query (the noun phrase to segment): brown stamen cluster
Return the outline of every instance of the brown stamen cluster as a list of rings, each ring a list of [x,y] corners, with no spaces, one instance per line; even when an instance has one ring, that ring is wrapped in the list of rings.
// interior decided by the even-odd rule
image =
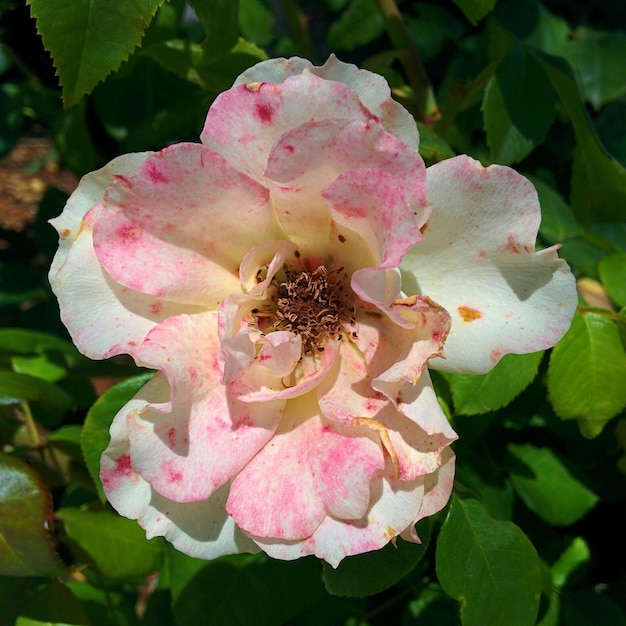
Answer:
[[[355,311],[346,292],[347,273],[341,268],[329,272],[323,265],[312,272],[300,271],[287,268],[285,272],[286,280],[277,284],[275,320],[271,327],[276,330],[289,331],[301,336],[303,347],[303,354],[309,354],[323,351],[323,344],[326,338],[339,336],[344,322],[354,322]]]

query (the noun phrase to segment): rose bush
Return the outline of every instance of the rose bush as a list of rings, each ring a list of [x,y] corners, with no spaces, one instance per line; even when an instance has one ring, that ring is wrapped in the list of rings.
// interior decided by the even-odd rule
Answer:
[[[322,68],[300,59],[266,61],[246,71],[210,108],[199,144],[181,143],[158,152],[125,155],[84,178],[54,223],[61,240],[49,275],[64,321],[79,349],[92,359],[127,353],[139,364],[158,372],[115,417],[100,474],[108,499],[121,514],[138,520],[149,536],[164,536],[183,552],[202,558],[261,549],[275,558],[292,559],[312,553],[336,566],[345,556],[377,549],[399,536],[419,542],[413,524],[445,506],[453,485],[454,455],[449,445],[456,437],[437,402],[426,365],[454,372],[487,372],[504,354],[537,351],[553,345],[568,328],[577,301],[572,274],[553,249],[534,252],[540,212],[534,187],[520,175],[505,167],[485,167],[462,155],[426,169],[417,151],[419,139],[414,120],[391,96],[385,80],[331,57]]]

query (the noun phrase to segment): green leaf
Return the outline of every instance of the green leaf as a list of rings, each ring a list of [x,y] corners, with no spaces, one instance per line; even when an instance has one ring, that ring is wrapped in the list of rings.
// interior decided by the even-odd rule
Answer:
[[[105,576],[117,580],[145,576],[158,570],[161,564],[163,555],[163,543],[159,537],[148,541],[143,530],[135,521],[124,518],[108,510],[102,510],[97,512],[72,508],[63,508],[58,510],[56,515],[63,523],[72,545]]]
[[[373,41],[384,33],[384,21],[373,0],[352,0],[336,21],[331,24],[327,36],[331,49],[346,50],[352,50],[358,46],[367,44]]]
[[[468,20],[474,25],[475,25],[493,10],[497,0],[454,0],[455,4],[461,9]]]
[[[51,351],[61,352],[71,365],[79,361],[86,361],[88,360],[80,354],[73,344],[56,336],[47,333],[30,330],[15,328],[2,328],[0,331],[0,352],[4,352],[10,355],[44,355]]]
[[[497,365],[489,372],[483,375],[449,374],[448,377],[456,413],[464,415],[474,415],[496,410],[507,405],[529,385],[536,376],[544,352],[537,352],[523,355],[513,354],[505,355]]]
[[[610,297],[618,306],[622,307],[626,306],[626,253],[620,253],[605,257],[599,264],[598,269],[600,277]]]
[[[76,103],[112,71],[116,70],[140,42],[145,29],[164,0],[74,0],[70,2],[63,0],[27,0],[45,46],[51,52],[63,91],[63,99],[66,107]]]
[[[215,60],[224,55],[236,45],[239,37],[239,9],[237,0],[190,0],[189,3],[193,8],[201,22],[205,32],[205,39],[202,44],[207,60]]]
[[[95,402],[87,414],[81,434],[81,446],[86,465],[93,480],[101,500],[103,503],[106,499],[99,476],[100,468],[100,459],[110,440],[109,429],[112,421],[117,413],[152,377],[154,373],[149,373],[127,379],[119,383],[108,390]]]
[[[138,622],[133,606],[125,596],[111,588],[100,589],[86,582],[70,582],[66,585],[79,600],[90,621],[90,626],[136,626]]]
[[[623,78],[623,70],[626,63],[626,34],[618,32],[603,32],[584,27],[577,29],[559,50],[560,54],[566,58],[576,70],[582,84],[583,91],[587,100],[597,109],[607,102],[614,100],[626,93],[626,82]]]
[[[550,399],[557,415],[563,419],[578,419],[581,431],[585,437],[595,437],[601,432],[607,421],[620,412],[626,403],[626,355],[615,323],[598,313],[590,312],[583,315],[577,313],[568,332],[552,351],[548,373],[548,390]]]
[[[172,585],[173,612],[177,626],[197,626],[201,624],[227,624],[231,626],[281,626],[289,622],[300,623],[295,617],[328,599],[321,581],[318,559],[306,558],[288,562],[272,560],[262,555],[251,557],[243,555],[218,559],[207,563],[190,558],[172,549],[167,549]]]
[[[48,585],[37,591],[22,610],[15,626],[62,626],[66,625],[79,626],[91,626],[89,618],[74,595],[67,586],[56,580],[52,580]]]
[[[560,556],[555,563],[551,566],[552,580],[553,585],[558,589],[562,588],[566,583],[571,574],[579,567],[590,560],[591,554],[588,546],[585,540],[581,537],[576,537]]]
[[[446,592],[460,602],[463,626],[534,626],[539,604],[541,588],[541,571],[539,558],[532,544],[520,529],[511,522],[493,521],[477,500],[454,498],[438,539],[436,553],[436,568],[440,583]]]
[[[432,524],[431,518],[427,518],[417,525],[416,530],[423,543],[417,544],[398,539],[396,545],[388,544],[383,549],[345,558],[335,570],[328,563],[322,562],[323,577],[326,589],[331,594],[340,596],[361,597],[376,594],[392,586],[412,571],[423,556],[429,544]]]
[[[11,359],[11,364],[13,369],[16,373],[25,374],[53,383],[63,378],[67,373],[67,369],[58,363],[58,361],[45,354],[45,356],[36,356],[30,357],[16,356]]]
[[[487,85],[483,104],[485,128],[492,161],[504,164],[512,164],[525,158],[544,138],[555,117],[554,93],[549,79],[540,62],[523,47],[517,46],[510,51],[500,63],[494,75]]]
[[[565,239],[579,235],[582,231],[582,227],[578,223],[571,210],[561,195],[551,186],[536,177],[529,176],[537,191],[541,207],[542,218],[540,228],[540,233],[543,238],[552,244],[561,242]]]
[[[553,526],[568,526],[579,520],[591,510],[598,501],[598,497],[573,476],[550,448],[538,448],[529,444],[509,444],[507,450],[510,455],[511,480],[517,492],[526,505],[542,519]]]
[[[443,160],[455,156],[455,152],[432,128],[421,123],[417,122],[420,138],[419,152],[422,157],[429,165]]]
[[[53,546],[46,524],[52,514],[50,494],[38,474],[25,463],[8,455],[0,454],[0,574],[14,576],[58,576],[64,573],[65,569]]]
[[[64,411],[72,407],[73,401],[69,395],[57,386],[44,380],[27,375],[6,371],[0,371],[0,404],[13,404],[25,401],[32,401],[39,402],[44,406]]]
[[[270,42],[274,36],[273,31],[275,25],[276,19],[273,12],[260,0],[239,0],[239,23],[243,37],[260,45],[264,45]]]
[[[575,215],[585,225],[601,221],[622,222],[626,217],[626,169],[608,155],[599,143],[579,93],[579,89],[570,67],[563,59],[538,53],[537,54],[573,125],[577,141],[572,172],[571,204]]]

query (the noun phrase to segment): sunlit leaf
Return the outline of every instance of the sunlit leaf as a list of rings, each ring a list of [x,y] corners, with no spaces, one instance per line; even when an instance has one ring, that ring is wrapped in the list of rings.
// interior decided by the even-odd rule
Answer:
[[[581,430],[585,436],[593,437],[599,434],[607,421],[620,412],[626,403],[626,356],[615,323],[601,314],[590,312],[583,315],[577,313],[568,332],[552,351],[548,373],[548,389],[550,398],[556,413],[563,419],[578,419]]]
[[[157,570],[162,562],[162,542],[159,537],[148,541],[145,536],[145,532],[135,521],[124,518],[109,510],[91,511],[72,508],[58,509],[56,515],[63,523],[69,538],[81,556],[85,555],[89,562],[104,575],[113,579],[124,579],[145,576]]]
[[[568,526],[579,520],[594,507],[598,500],[597,496],[571,474],[551,449],[546,447],[540,448],[527,444],[509,444],[507,449],[511,457],[511,480],[518,494],[529,508],[545,521],[554,526]]]
[[[460,602],[462,623],[466,626],[534,626],[539,604],[541,588],[541,576],[540,563],[534,546],[514,523],[492,520],[477,500],[453,498],[438,539],[436,554],[436,567],[440,582],[445,591]]]
[[[506,355],[489,373],[482,375],[450,374],[448,378],[453,398],[455,409],[458,414],[471,415],[493,411],[507,405],[529,385],[536,376],[543,352],[522,355],[512,354]]]
[[[38,31],[41,35],[45,46],[51,52],[63,91],[64,104],[69,107],[77,102],[112,71],[116,70],[140,42],[145,29],[159,6],[166,0],[74,0],[70,2],[63,0],[28,0],[32,14],[36,19]]]
[[[57,576],[63,574],[65,569],[54,548],[49,534],[47,524],[52,512],[50,494],[36,472],[23,462],[7,455],[0,453],[0,574],[15,576]]]
[[[626,253],[620,253],[605,257],[599,264],[598,269],[600,277],[611,299],[620,307],[626,306]]]

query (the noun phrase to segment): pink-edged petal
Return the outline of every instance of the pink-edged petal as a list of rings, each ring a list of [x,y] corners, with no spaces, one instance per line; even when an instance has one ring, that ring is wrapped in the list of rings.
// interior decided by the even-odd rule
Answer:
[[[381,336],[381,354],[395,349],[396,358],[389,368],[379,374],[372,383],[374,388],[383,393],[392,401],[396,401],[399,390],[403,387],[405,382],[415,384],[421,376],[429,359],[441,355],[445,340],[450,328],[450,316],[445,310],[425,297],[413,296],[404,300],[396,301],[391,307],[396,316],[406,320],[411,326],[406,330],[389,327],[389,322],[383,321],[380,326],[386,326]]]
[[[254,178],[261,180],[272,147],[283,134],[312,119],[342,119],[366,122],[376,117],[366,109],[353,91],[340,83],[324,80],[310,73],[306,72],[288,78],[279,85],[268,83],[252,83],[235,87],[219,95],[209,111],[201,137],[202,143],[218,152],[239,169]]]
[[[74,239],[79,233],[82,219],[88,211],[103,200],[106,189],[113,181],[115,175],[128,175],[135,171],[152,153],[148,152],[127,154],[114,159],[102,168],[82,177],[77,187],[68,200],[60,216],[48,221],[59,233],[59,247],[52,262],[50,270],[50,281],[53,287],[56,274],[65,261],[73,245]]]
[[[340,422],[350,424],[354,418],[372,418],[388,404],[389,400],[380,392],[373,389],[372,382],[373,378],[370,374],[363,354],[352,341],[346,340],[341,342],[339,363],[316,388],[316,393],[321,411],[325,417]]]
[[[202,310],[197,307],[169,302],[161,298],[135,292],[116,283],[101,267],[95,255],[92,240],[92,220],[94,213],[90,211],[82,221],[76,232],[72,231],[72,245],[63,255],[57,254],[57,258],[63,258],[62,263],[51,270],[50,281],[59,302],[61,318],[75,344],[82,353],[91,358],[102,359],[123,353],[131,355],[139,365],[143,364],[138,356],[138,349],[144,338],[153,327],[167,318],[184,312],[193,313]]]
[[[139,354],[143,361],[162,371],[164,376],[158,375],[162,387],[171,388],[171,397],[161,389],[161,397],[127,416],[127,426],[133,467],[160,495],[177,502],[196,502],[206,499],[218,488],[230,480],[271,438],[281,418],[284,403],[280,401],[254,404],[246,404],[229,397],[220,382],[222,374],[218,360],[217,313],[211,313],[170,318],[152,330],[144,341]]]
[[[307,393],[317,385],[331,370],[337,361],[339,353],[339,341],[331,339],[327,341],[320,356],[315,355],[305,356],[299,361],[295,361],[293,371],[287,376],[279,376],[276,368],[266,366],[265,360],[260,358],[260,354],[236,377],[228,385],[228,392],[235,398],[244,402],[266,402],[270,400],[285,400],[298,397]],[[296,343],[294,338],[288,348],[293,358]],[[274,332],[269,334],[264,338],[264,343],[278,333]],[[292,333],[287,333],[293,337],[297,337]],[[267,355],[271,354],[268,350]]]
[[[402,181],[391,174],[382,170],[369,168],[363,168],[358,170],[344,173],[323,191],[323,195],[329,204],[332,216],[338,227],[343,227],[362,238],[378,256],[381,268],[397,267],[405,252],[422,239],[415,217],[408,204]]]
[[[294,263],[294,253],[298,247],[292,242],[283,240],[270,240],[261,242],[249,250],[243,258],[240,267],[239,273],[242,286],[246,292],[254,296],[264,296],[272,280],[279,269],[289,260]],[[266,267],[266,277],[261,281],[258,272],[262,267]]]
[[[107,189],[103,206],[94,223],[94,245],[99,261],[116,281],[132,289],[171,300],[216,308],[223,297],[229,293],[240,291],[238,270],[242,257],[258,241],[277,238],[280,234],[270,207],[268,190],[239,172],[213,151],[199,144],[178,144],[153,155],[133,174],[119,178]]]
[[[307,60],[296,57],[272,59],[261,62],[243,72],[235,81],[234,86],[257,82],[281,83],[289,76],[300,74],[306,70],[324,79],[342,83],[352,89],[367,108],[377,116],[387,131],[400,138],[416,152],[419,146],[419,136],[414,119],[403,107],[393,100],[387,82],[379,75],[338,60],[332,53],[323,66],[314,66]]]
[[[331,566],[336,567],[344,557],[380,549],[410,526],[418,516],[424,494],[424,477],[404,484],[385,477],[374,481],[372,489],[372,503],[366,517],[352,522],[344,521],[327,516],[311,536],[300,542],[278,540],[251,535],[252,539],[269,555],[277,559],[292,560],[312,554],[327,561]]]
[[[427,193],[432,213],[425,230],[425,239],[409,251],[401,264],[405,292],[426,294],[451,313],[452,328],[444,349],[444,357],[431,360],[431,367],[454,372],[485,373],[507,353],[526,353],[548,348],[558,341],[568,328],[577,302],[574,278],[565,262],[559,259],[555,247],[535,253],[534,246],[540,219],[540,209],[535,190],[530,182],[510,168],[499,166],[485,167],[468,157],[459,156],[434,165],[427,170]]]
[[[351,288],[362,300],[372,303],[393,317],[391,303],[400,296],[400,277],[396,268],[406,251],[422,239],[415,217],[409,206],[401,183],[392,175],[380,170],[365,168],[343,174],[322,192],[329,203],[334,221],[346,240],[344,259],[348,267],[361,266],[352,275]],[[354,236],[365,243],[376,258],[376,267],[363,267],[358,258],[350,258],[351,250],[347,243]],[[397,316],[396,321],[402,325],[407,325]]]
[[[363,168],[378,169],[395,175],[394,187],[403,189],[405,198],[417,216],[413,219],[425,223],[427,216],[425,197],[425,167],[419,155],[394,136],[386,132],[377,122],[371,121],[367,123],[333,119],[307,122],[284,134],[272,149],[265,174],[268,180],[278,219],[291,240],[296,242],[306,258],[315,253],[321,257],[328,257],[330,214],[321,196],[322,191],[339,176],[348,171]]]
[[[147,538],[163,536],[182,552],[196,558],[213,559],[224,555],[245,552],[258,552],[258,547],[236,527],[234,520],[224,511],[228,492],[228,485],[221,487],[206,501],[180,504],[167,499],[154,491],[150,486],[132,467],[126,422],[128,413],[141,410],[154,396],[161,382],[152,380],[116,415],[111,427],[111,441],[101,460],[101,478],[108,500],[120,514],[131,519],[136,519],[146,532]]]
[[[402,409],[407,409],[406,404],[400,404],[397,408],[390,403],[376,416],[376,420],[386,428],[392,448],[397,458],[399,469],[398,478],[403,481],[411,481],[421,476],[430,475],[438,470],[442,462],[442,454],[457,436],[450,426],[434,394],[428,371],[427,370],[415,385],[405,384],[405,387],[410,387],[405,397],[411,396],[413,405],[410,412],[404,413]],[[427,430],[420,425],[422,421],[426,422]],[[432,432],[435,422],[437,430]]]
[[[449,318],[446,312],[426,298],[412,297],[394,304],[395,311],[407,322],[406,327],[402,327],[376,311],[359,311],[357,317],[358,332],[350,338],[355,345],[356,355],[345,350],[346,360],[340,364],[345,369],[335,378],[325,381],[320,390],[327,398],[320,397],[320,402],[329,412],[334,405],[340,417],[342,415],[341,402],[342,387],[348,385],[351,390],[347,396],[350,400],[349,406],[359,405],[356,396],[363,395],[360,405],[365,411],[364,416],[371,417],[373,411],[383,407],[382,395],[392,402],[398,402],[398,394],[406,382],[415,384],[423,373],[429,359],[440,353],[449,325]],[[357,359],[363,359],[365,366],[359,364]],[[329,390],[331,382],[337,387]]]
[[[243,531],[254,536],[292,540],[305,538],[311,535],[328,514],[346,519],[357,519],[364,515],[369,505],[370,481],[374,473],[384,467],[382,448],[368,428],[346,426],[329,422],[320,417],[314,395],[310,394],[289,402],[279,429],[273,438],[233,481],[227,507],[229,513]]]
[[[451,448],[446,448],[442,451],[440,460],[441,464],[438,470],[426,476],[424,482],[424,494],[421,507],[418,515],[412,524],[404,531],[400,535],[404,540],[416,543],[422,543],[415,529],[415,524],[422,519],[434,515],[443,509],[449,501],[454,486],[455,466],[456,457]]]

